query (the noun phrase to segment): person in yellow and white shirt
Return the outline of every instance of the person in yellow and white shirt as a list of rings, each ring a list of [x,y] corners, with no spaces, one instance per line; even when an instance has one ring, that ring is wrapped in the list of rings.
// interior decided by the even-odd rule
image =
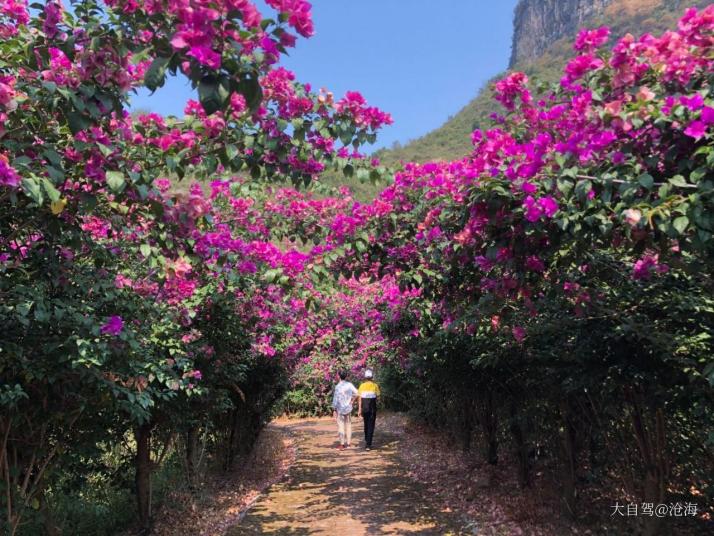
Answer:
[[[358,389],[358,417],[362,415],[364,422],[364,432],[365,436],[366,450],[371,450],[376,421],[377,409],[377,401],[380,394],[380,389],[378,385],[372,381],[373,373],[372,369],[366,369],[364,375],[365,381],[361,383]]]

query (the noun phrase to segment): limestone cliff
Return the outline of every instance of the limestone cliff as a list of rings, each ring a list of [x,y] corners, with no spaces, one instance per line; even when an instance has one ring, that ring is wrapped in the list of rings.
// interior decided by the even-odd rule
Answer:
[[[579,28],[604,15],[616,18],[620,17],[627,19],[637,12],[646,12],[651,9],[664,6],[670,9],[683,8],[685,3],[680,0],[520,0],[516,7],[514,15],[514,31],[510,66],[527,64],[541,56],[548,47],[561,38],[574,36]],[[691,0],[689,5],[702,3]]]

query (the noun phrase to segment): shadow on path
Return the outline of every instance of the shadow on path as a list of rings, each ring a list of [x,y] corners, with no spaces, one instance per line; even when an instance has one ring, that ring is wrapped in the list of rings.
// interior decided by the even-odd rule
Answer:
[[[431,535],[468,534],[463,528],[463,522],[457,514],[441,511],[433,505],[421,486],[409,478],[399,463],[396,453],[400,441],[408,439],[380,430],[378,420],[373,451],[368,452],[363,449],[363,435],[361,419],[353,418],[353,448],[338,452],[336,426],[331,418],[284,422],[276,425],[294,433],[298,439],[298,458],[287,479],[271,487],[255,504],[240,523],[227,532],[229,536],[260,534],[285,536],[293,535],[329,534],[354,536],[365,535]]]

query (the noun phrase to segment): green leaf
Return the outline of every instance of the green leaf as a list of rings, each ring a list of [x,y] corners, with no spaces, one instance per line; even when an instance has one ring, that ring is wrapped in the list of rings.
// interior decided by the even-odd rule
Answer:
[[[282,270],[280,269],[269,269],[264,273],[263,277],[268,283],[272,283],[276,281],[282,274]]]
[[[62,159],[58,152],[53,149],[45,149],[41,154],[54,166],[61,168],[62,166]]]
[[[638,177],[638,181],[641,186],[649,190],[651,190],[654,184],[654,179],[650,174],[644,173],[646,174],[643,174]]]
[[[257,79],[246,77],[235,84],[235,91],[243,95],[250,110],[251,111],[255,111],[261,104],[263,96],[261,87]]]
[[[587,180],[580,180],[575,187],[575,193],[581,201],[585,201],[589,193],[592,189],[591,181]]]
[[[76,134],[90,126],[90,120],[86,116],[82,114],[77,112],[70,111],[65,113],[68,125],[72,133]]]
[[[121,192],[126,184],[126,180],[124,174],[118,171],[107,171],[105,176],[107,184],[114,192]]]
[[[108,157],[112,154],[113,150],[109,147],[101,143],[97,143],[98,148],[99,147],[100,151],[104,157]]]
[[[141,254],[145,257],[149,257],[151,253],[151,248],[149,244],[143,243],[145,244],[141,244],[140,249]]]
[[[358,168],[356,171],[356,175],[357,179],[361,182],[366,182],[370,177],[370,172],[368,169],[362,168]]]
[[[225,146],[225,150],[227,158],[232,161],[238,154],[239,152],[236,146],[232,144],[229,144]]]
[[[49,176],[57,183],[63,183],[65,179],[65,175],[63,171],[53,166],[49,166],[45,168]]]
[[[152,92],[164,85],[166,76],[166,71],[171,58],[169,57],[156,57],[153,61],[146,73],[145,72],[144,85]]]
[[[207,114],[210,115],[225,108],[229,99],[231,91],[229,78],[226,76],[217,77],[212,75],[208,75],[203,77],[199,83],[198,88],[199,100]]]
[[[660,187],[658,191],[658,197],[661,199],[666,199],[669,195],[671,191],[671,185],[667,183],[663,183]]]
[[[567,195],[573,190],[573,185],[572,181],[564,178],[557,178],[557,187],[559,191],[566,195]]]
[[[25,192],[36,204],[41,205],[43,201],[42,191],[39,182],[34,178],[24,178],[21,183],[22,187]]]
[[[689,221],[688,217],[684,216],[680,216],[673,221],[673,226],[679,234],[683,234],[689,225]]]
[[[708,169],[704,166],[702,166],[698,168],[691,172],[689,177],[691,181],[691,182],[696,183],[698,182],[707,175]]]
[[[61,195],[59,191],[55,187],[47,178],[42,178],[42,184],[44,189],[47,194],[50,201],[55,202],[59,200]]]
[[[682,175],[676,175],[668,180],[669,184],[670,184],[674,186],[682,187],[687,186],[688,183]]]

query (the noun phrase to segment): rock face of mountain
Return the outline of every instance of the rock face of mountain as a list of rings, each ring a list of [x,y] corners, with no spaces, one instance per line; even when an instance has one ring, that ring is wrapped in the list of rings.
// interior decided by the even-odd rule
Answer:
[[[675,10],[684,8],[686,3],[679,0],[520,0],[516,7],[514,15],[514,31],[511,56],[509,66],[524,65],[540,57],[550,46],[561,38],[573,36],[581,27],[605,16],[616,20],[620,18],[627,19],[637,12],[643,13],[650,9],[665,8]],[[689,5],[702,3],[691,0]]]
[[[510,67],[520,63],[527,63],[539,57],[552,43],[565,36],[573,35],[583,24],[587,20],[604,12],[606,8],[614,0],[521,0],[516,7],[514,15],[514,31]]]

